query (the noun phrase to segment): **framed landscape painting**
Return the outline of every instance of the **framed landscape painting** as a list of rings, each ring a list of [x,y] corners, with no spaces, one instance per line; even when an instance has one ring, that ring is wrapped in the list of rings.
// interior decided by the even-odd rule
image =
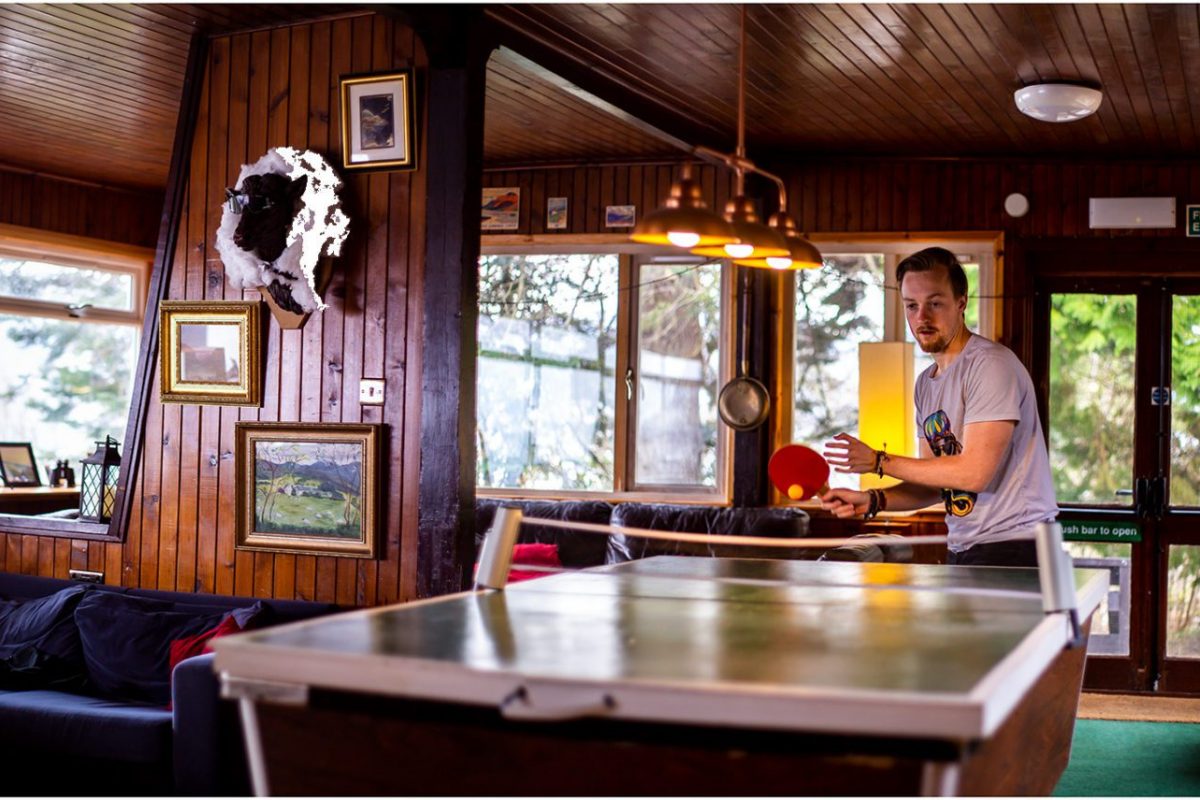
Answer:
[[[245,422],[236,424],[236,481],[238,501],[236,548],[246,550],[370,558],[376,556],[380,425],[366,424],[276,423]]]
[[[190,403],[256,407],[261,405],[261,369],[260,358],[261,324],[261,303],[253,301],[162,301],[160,315],[160,354],[161,398],[164,403]]]

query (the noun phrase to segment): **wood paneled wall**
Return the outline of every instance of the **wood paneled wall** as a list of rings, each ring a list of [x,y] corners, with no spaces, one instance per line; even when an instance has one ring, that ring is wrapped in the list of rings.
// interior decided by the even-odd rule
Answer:
[[[142,192],[98,186],[40,175],[0,169],[0,223],[153,248],[155,244],[163,199],[161,192]]]
[[[59,577],[76,567],[103,569],[106,581],[133,587],[331,601],[351,606],[387,603],[413,595],[412,576],[401,581],[401,554],[415,546],[420,391],[421,267],[423,262],[425,171],[347,175],[342,199],[353,226],[325,297],[329,309],[312,315],[302,330],[282,331],[271,318],[263,347],[266,373],[262,409],[160,404],[157,369],[128,536],[122,545],[28,536],[7,536],[0,569]],[[315,150],[340,165],[338,76],[425,64],[411,29],[383,16],[369,15],[217,38],[212,42],[193,148],[187,196],[168,294],[171,299],[259,299],[258,293],[230,289],[214,242],[227,186],[233,186],[242,165],[257,160],[269,147],[285,145]],[[243,552],[235,549],[234,424],[251,421],[384,422],[379,560]],[[359,406],[359,378],[382,378],[387,385],[383,406]]]
[[[482,178],[484,187],[518,187],[520,191],[519,227],[512,231],[486,231],[485,234],[627,234],[631,228],[605,228],[605,207],[612,205],[635,205],[637,219],[659,207],[669,194],[671,183],[679,177],[679,164],[648,163],[644,164],[541,169],[487,171]],[[733,192],[733,178],[729,171],[704,164],[693,172],[710,207],[720,211]],[[568,216],[566,229],[549,231],[545,227],[547,201],[551,197],[568,197]]]
[[[1092,162],[989,160],[904,160],[866,159],[859,161],[821,161],[769,165],[786,179],[791,214],[808,233],[1003,230],[1007,237],[1146,236],[1182,237],[1183,205],[1200,202],[1200,164],[1176,161]],[[628,230],[603,227],[604,205],[636,204],[639,217],[662,205],[678,172],[677,165],[639,165],[488,171],[483,185],[521,187],[520,228],[514,234],[620,233]],[[1096,231],[1088,229],[1088,197],[1175,196],[1179,200],[1180,226],[1174,230]],[[703,165],[697,172],[710,207],[721,210],[733,187],[729,170]],[[568,229],[562,231],[545,230],[546,197],[569,197]],[[1031,210],[1024,218],[1009,218],[1003,211],[1003,199],[1014,191],[1028,196]],[[766,211],[774,210],[774,192],[768,187],[751,193],[768,199]]]

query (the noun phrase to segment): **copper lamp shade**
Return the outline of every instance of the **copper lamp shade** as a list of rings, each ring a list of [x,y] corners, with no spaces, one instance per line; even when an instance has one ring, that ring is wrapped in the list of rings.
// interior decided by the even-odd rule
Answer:
[[[731,224],[706,207],[699,185],[692,179],[690,165],[684,164],[680,180],[672,185],[670,194],[663,207],[649,214],[636,225],[630,237],[632,241],[645,244],[666,245],[687,248],[702,246],[721,247],[726,243],[738,241]]]
[[[787,256],[789,251],[781,235],[761,223],[755,212],[753,204],[745,195],[737,195],[726,204],[726,218],[732,226],[737,241],[721,245],[699,246],[691,248],[691,252],[704,256],[733,259],[779,257]]]
[[[790,216],[784,213],[777,213],[772,215],[769,223],[770,227],[781,234],[788,249],[788,254],[784,257],[770,256],[735,259],[735,263],[749,267],[784,270],[810,269],[819,268],[823,265],[823,257],[817,248],[801,235],[795,222]]]

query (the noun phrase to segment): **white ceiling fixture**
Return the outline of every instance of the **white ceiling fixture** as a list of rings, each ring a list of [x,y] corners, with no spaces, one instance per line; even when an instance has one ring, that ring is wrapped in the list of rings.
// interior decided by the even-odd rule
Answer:
[[[1015,103],[1021,112],[1035,119],[1050,122],[1069,122],[1082,119],[1094,113],[1100,106],[1103,96],[1100,90],[1088,87],[1064,83],[1045,83],[1027,86],[1014,92]]]

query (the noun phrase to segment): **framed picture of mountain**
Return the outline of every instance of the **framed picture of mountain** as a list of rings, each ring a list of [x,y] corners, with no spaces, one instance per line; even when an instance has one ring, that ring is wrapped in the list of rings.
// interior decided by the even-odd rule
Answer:
[[[236,481],[238,501],[236,548],[246,550],[370,558],[376,557],[379,485],[379,445],[382,426],[367,424],[275,423],[244,422],[236,424]]]
[[[482,189],[481,214],[481,230],[517,230],[519,226],[520,206],[520,187],[486,187]]]

